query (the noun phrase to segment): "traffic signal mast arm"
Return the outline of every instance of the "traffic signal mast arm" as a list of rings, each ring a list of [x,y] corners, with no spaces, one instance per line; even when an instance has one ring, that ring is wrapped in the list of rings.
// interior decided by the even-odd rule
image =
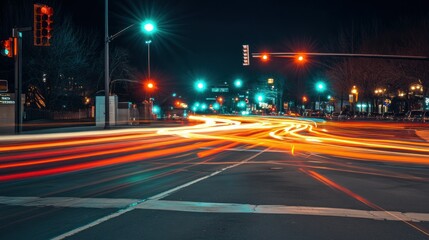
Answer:
[[[360,54],[338,53],[307,53],[285,52],[275,52],[273,53],[252,53],[252,57],[255,58],[261,58],[264,56],[269,55],[270,57],[289,58],[293,58],[297,56],[297,55],[312,56],[323,56],[342,57],[346,57],[367,58],[372,58],[393,59],[399,59],[420,60],[429,60],[429,56],[423,56],[401,55],[393,55],[371,54]]]
[[[110,36],[107,40],[109,42],[113,41],[116,37],[120,36],[122,33],[136,25],[136,23],[132,24],[116,33]]]

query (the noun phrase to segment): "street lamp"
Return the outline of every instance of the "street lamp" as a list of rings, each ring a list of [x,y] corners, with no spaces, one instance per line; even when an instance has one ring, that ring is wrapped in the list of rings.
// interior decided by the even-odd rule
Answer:
[[[375,104],[377,108],[377,113],[379,113],[378,106],[379,108],[378,101],[381,95],[382,96],[383,96],[385,91],[386,91],[386,89],[378,88],[377,87],[374,91],[375,96],[376,94]],[[384,107],[381,108],[381,112],[383,115],[384,109]]]
[[[149,40],[147,40],[144,42],[148,45],[147,60],[148,62],[147,67],[148,77],[149,81],[151,79],[150,68],[150,43],[153,41]]]
[[[155,23],[151,20],[147,20],[141,23],[141,29],[146,35],[150,36],[154,33],[156,32],[156,27]],[[150,66],[150,45],[152,41],[153,40],[149,39],[144,42],[148,45],[147,59],[148,61],[147,67],[148,69],[148,77],[149,81],[151,79]]]
[[[358,90],[356,86],[354,85],[352,89],[351,90],[352,98],[353,102],[352,100],[353,108],[353,115],[355,115],[355,104],[358,100]]]
[[[110,95],[110,82],[109,59],[109,43],[124,32],[136,25],[135,23],[130,25],[113,35],[109,36],[108,21],[108,0],[105,0],[105,9],[104,14],[105,26],[104,45],[104,49],[105,55],[104,53],[105,79],[105,90],[104,88],[105,96],[105,129],[110,129],[110,99],[109,101]],[[151,34],[156,31],[156,25],[152,21],[148,20],[142,23],[142,30],[148,34]],[[148,52],[148,59],[149,57],[149,50]]]

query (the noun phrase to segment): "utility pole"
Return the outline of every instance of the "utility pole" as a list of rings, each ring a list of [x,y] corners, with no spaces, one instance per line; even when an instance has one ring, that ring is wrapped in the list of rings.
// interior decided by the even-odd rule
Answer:
[[[15,80],[15,87],[14,85],[15,91],[15,133],[18,134],[22,132],[22,122],[23,118],[22,113],[23,109],[22,108],[22,101],[21,97],[22,93],[22,32],[26,31],[30,31],[33,29],[30,27],[25,27],[21,28],[12,28],[12,35],[14,43],[13,45],[14,47],[13,52],[14,50],[15,70],[14,76]]]
[[[110,103],[109,95],[110,91],[109,87],[110,83],[109,62],[109,43],[110,41],[108,33],[108,0],[105,0],[105,60],[105,111],[105,129],[109,129],[110,127],[110,116],[109,101]]]

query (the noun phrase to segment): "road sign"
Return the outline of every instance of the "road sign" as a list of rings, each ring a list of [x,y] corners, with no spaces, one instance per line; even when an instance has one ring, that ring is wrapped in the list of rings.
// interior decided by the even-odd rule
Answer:
[[[0,80],[0,92],[8,92],[8,81],[6,80]]]

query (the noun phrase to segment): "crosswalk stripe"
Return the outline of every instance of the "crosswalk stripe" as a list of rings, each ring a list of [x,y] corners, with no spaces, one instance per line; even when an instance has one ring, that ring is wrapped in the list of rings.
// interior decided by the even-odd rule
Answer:
[[[302,206],[272,205],[258,205],[230,203],[220,203],[202,202],[182,201],[160,200],[155,199],[142,202],[136,205],[134,209],[144,209],[170,211],[195,212],[204,213],[232,213],[265,214],[296,215],[322,216],[356,218],[393,221],[429,222],[429,213],[400,212],[396,211],[373,211],[352,209]],[[104,208],[122,209],[142,200],[135,199],[117,198],[84,198],[62,197],[51,197],[47,198],[33,197],[20,197],[0,196],[0,204],[16,206],[37,207],[48,207],[91,208]]]

